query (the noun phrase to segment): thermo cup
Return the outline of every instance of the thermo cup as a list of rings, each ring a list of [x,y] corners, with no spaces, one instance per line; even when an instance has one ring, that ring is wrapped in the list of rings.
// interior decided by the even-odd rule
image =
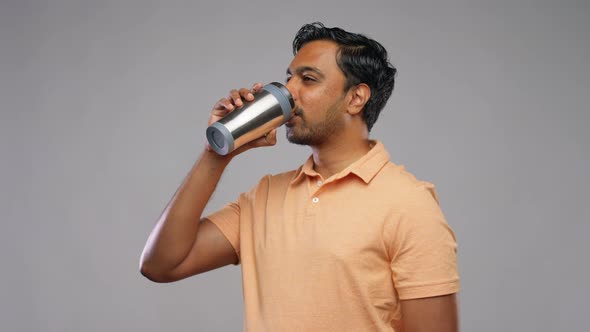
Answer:
[[[241,108],[237,108],[226,116],[208,127],[206,131],[207,140],[214,151],[221,155],[226,155],[243,145],[260,137],[287,122],[292,116],[292,109],[294,106],[294,101],[290,93],[284,85],[276,82],[272,82],[264,86],[261,91],[254,95],[254,100],[245,102]]]

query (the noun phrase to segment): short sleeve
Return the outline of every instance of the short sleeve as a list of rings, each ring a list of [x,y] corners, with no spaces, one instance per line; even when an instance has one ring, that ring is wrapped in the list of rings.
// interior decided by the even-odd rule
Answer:
[[[455,235],[446,220],[438,204],[438,197],[432,184],[425,182],[408,195],[408,202],[398,214],[397,223],[393,237],[391,266],[393,283],[401,300],[437,296],[455,293],[459,291],[459,279],[457,263],[457,245]]]
[[[219,210],[204,218],[207,219],[217,226],[233,247],[238,257],[238,261],[235,265],[239,265],[241,261],[240,254],[240,209],[239,200],[229,203]]]

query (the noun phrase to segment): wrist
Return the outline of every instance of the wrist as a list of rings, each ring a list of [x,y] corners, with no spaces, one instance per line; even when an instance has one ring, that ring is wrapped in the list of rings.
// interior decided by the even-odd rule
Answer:
[[[211,163],[217,166],[226,167],[230,162],[233,158],[233,154],[229,154],[224,156],[220,155],[217,153],[212,149],[207,146],[203,149],[202,156],[202,158]]]

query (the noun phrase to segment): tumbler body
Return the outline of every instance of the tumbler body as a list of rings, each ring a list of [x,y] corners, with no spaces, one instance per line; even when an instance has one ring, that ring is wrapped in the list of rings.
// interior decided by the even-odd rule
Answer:
[[[242,107],[233,111],[223,118],[209,126],[206,131],[206,135],[209,143],[216,153],[222,155],[226,155],[243,145],[249,142],[261,137],[276,128],[287,122],[292,116],[292,110],[294,103],[292,96],[285,86],[275,81],[264,86],[261,91],[254,95],[255,99],[251,101],[246,101]]]

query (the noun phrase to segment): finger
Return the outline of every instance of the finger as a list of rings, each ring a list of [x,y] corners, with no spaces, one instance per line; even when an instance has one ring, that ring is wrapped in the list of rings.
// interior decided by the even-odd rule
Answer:
[[[233,104],[230,99],[226,98],[221,98],[216,104],[214,107],[214,109],[219,110],[225,110],[229,111],[233,110],[235,106]]]
[[[254,94],[258,93],[262,88],[263,86],[263,84],[259,82],[257,83],[256,83],[252,86],[251,91]]]
[[[254,96],[250,89],[243,88],[239,90],[239,94],[245,99],[248,101],[252,101],[254,98]]]
[[[243,105],[243,104],[239,91],[235,89],[232,89],[230,92],[230,96],[229,96],[233,103],[235,105],[239,107]]]

